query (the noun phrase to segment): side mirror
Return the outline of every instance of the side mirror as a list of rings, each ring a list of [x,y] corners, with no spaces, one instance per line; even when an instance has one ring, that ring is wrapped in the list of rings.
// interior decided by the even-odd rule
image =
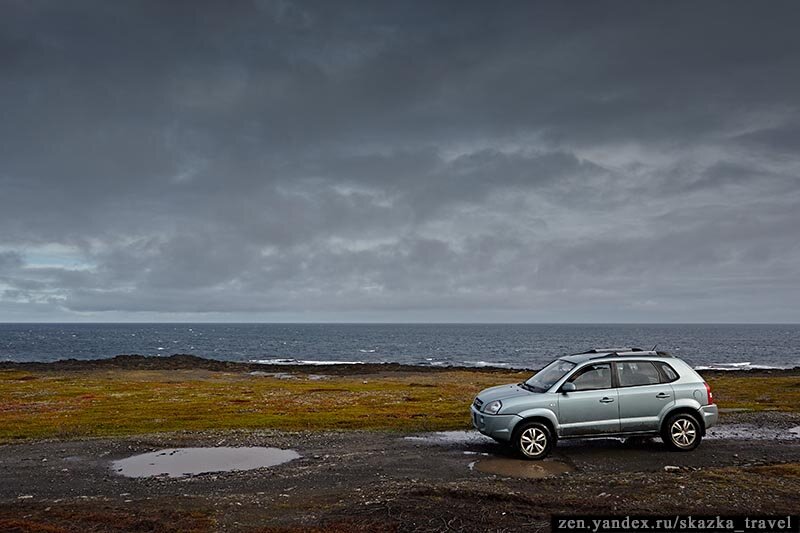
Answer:
[[[576,387],[573,382],[568,382],[563,384],[561,388],[561,392],[564,393],[572,392],[576,391]]]

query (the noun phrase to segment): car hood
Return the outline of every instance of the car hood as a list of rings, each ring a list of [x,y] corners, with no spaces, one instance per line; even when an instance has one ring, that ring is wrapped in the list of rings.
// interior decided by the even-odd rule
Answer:
[[[514,397],[530,395],[532,393],[522,388],[515,384],[506,384],[485,389],[476,396],[485,404],[495,400],[507,400]]]

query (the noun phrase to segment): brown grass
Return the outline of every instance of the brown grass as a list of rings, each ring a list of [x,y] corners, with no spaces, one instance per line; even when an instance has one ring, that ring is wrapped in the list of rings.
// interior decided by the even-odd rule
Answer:
[[[478,391],[492,385],[520,381],[529,375],[525,372],[482,372],[455,370],[443,372],[415,372],[332,376],[325,380],[310,380],[304,373],[288,379],[237,372],[198,370],[128,370],[34,371],[2,370],[0,374],[0,444],[28,439],[126,435],[183,430],[271,428],[293,430],[371,429],[378,430],[424,431],[467,428],[469,424],[468,405]],[[735,377],[721,376],[710,379],[719,406],[792,411],[800,410],[800,376]]]

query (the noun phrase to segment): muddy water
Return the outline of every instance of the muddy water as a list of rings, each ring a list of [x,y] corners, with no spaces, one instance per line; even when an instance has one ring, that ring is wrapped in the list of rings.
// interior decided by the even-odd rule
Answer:
[[[187,448],[165,449],[130,457],[112,462],[111,468],[114,472],[127,477],[148,477],[165,475],[171,477],[180,477],[215,472],[240,471],[275,466],[301,457],[295,450],[261,447],[215,447],[213,448]]]
[[[432,432],[403,437],[407,440],[421,442],[419,443],[447,446],[469,444],[475,444],[494,443],[492,439],[472,430],[468,431],[448,431]]]
[[[474,463],[474,469],[486,473],[499,475],[505,477],[511,477],[537,479],[556,476],[574,470],[571,466],[565,463],[557,461],[532,461],[504,458],[492,458],[478,461]]]

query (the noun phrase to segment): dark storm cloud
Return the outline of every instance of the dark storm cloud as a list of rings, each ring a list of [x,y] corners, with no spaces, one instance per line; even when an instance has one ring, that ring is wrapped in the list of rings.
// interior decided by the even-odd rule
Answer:
[[[509,3],[495,7],[482,2],[352,3],[270,1],[210,2],[8,1],[0,8],[0,319],[297,319],[381,318],[391,320],[595,320],[798,321],[800,164],[797,154],[800,126],[800,41],[794,25],[799,10],[794,2],[630,3]]]

